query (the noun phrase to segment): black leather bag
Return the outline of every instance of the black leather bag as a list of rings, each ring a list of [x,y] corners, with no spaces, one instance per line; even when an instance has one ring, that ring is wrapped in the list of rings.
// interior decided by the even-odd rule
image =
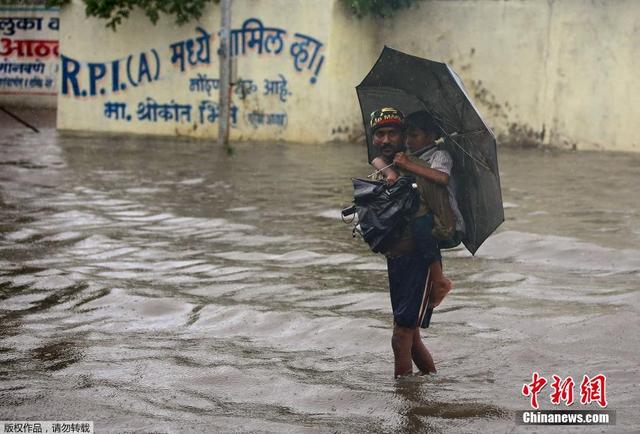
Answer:
[[[354,190],[354,201],[359,223],[359,230],[373,252],[384,253],[401,237],[403,231],[419,207],[419,195],[414,177],[405,175],[400,177],[392,186],[380,181],[373,181],[355,178],[352,179]]]

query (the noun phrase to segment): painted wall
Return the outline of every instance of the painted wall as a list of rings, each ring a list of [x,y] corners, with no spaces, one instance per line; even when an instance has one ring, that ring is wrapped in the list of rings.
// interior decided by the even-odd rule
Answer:
[[[115,33],[105,28],[103,22],[86,18],[81,4],[77,1],[62,11],[60,96],[58,102],[58,129],[217,137],[218,129],[218,85],[219,65],[216,52],[219,42],[219,6],[210,4],[201,21],[179,27],[166,20],[154,26],[141,14],[135,14]],[[333,1],[303,2],[288,0],[247,0],[234,2],[232,17],[232,50],[237,73],[232,99],[232,140],[288,140],[306,142],[322,142],[331,138],[334,116],[328,95],[332,93],[330,71],[335,70],[328,55]]]
[[[427,0],[417,6],[400,13],[392,20],[382,22],[378,47],[384,43],[412,54],[450,63],[459,74],[488,122],[497,132],[501,141],[528,144],[542,143],[577,149],[602,149],[640,152],[640,140],[634,128],[640,116],[640,80],[636,77],[640,66],[640,3],[635,0],[547,0],[502,1],[496,0]]]
[[[58,66],[58,41],[59,15],[57,9],[46,9],[40,6],[0,6],[0,104],[36,107],[55,107],[57,99],[56,77]]]
[[[488,123],[494,128],[501,142],[534,145],[541,143],[571,148],[640,151],[640,141],[632,130],[640,113],[640,80],[635,79],[639,64],[640,2],[633,0],[602,1],[598,0],[426,0],[388,20],[354,18],[340,0],[235,0],[232,14],[237,80],[233,95],[232,140],[285,140],[311,143],[332,140],[353,140],[363,133],[354,87],[362,80],[385,44],[408,53],[450,63],[460,75]],[[135,13],[114,34],[100,20],[86,19],[82,2],[75,0],[61,11],[58,125],[59,129],[216,137],[218,129],[218,58],[219,5],[210,5],[200,21],[177,27],[172,20],[162,20],[154,27],[141,13]]]

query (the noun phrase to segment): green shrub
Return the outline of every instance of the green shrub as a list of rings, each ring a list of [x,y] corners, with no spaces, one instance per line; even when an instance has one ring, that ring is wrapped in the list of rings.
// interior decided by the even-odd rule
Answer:
[[[128,17],[133,9],[141,8],[154,25],[162,14],[174,16],[176,24],[180,25],[201,17],[206,4],[212,2],[219,4],[219,0],[83,0],[86,6],[85,11],[87,16],[91,16],[107,20],[106,25],[114,30]],[[393,15],[397,10],[409,7],[413,4],[423,0],[343,0],[354,14],[360,17],[371,15],[385,18]],[[51,7],[60,7],[69,4],[71,0],[46,0],[46,6]],[[8,0],[0,0],[5,3]]]
[[[371,15],[384,18],[391,17],[397,10],[410,7],[413,4],[423,0],[343,0],[350,8],[354,14],[360,17]]]
[[[85,11],[87,16],[91,16],[107,20],[106,25],[115,31],[118,25],[120,25],[124,19],[128,18],[131,11],[136,8],[141,8],[153,24],[157,22],[161,14],[165,14],[170,16],[174,16],[176,24],[181,25],[195,19],[199,19],[207,3],[213,2],[218,4],[219,0],[83,0],[86,6]],[[56,6],[60,7],[70,3],[70,0],[47,0],[47,6],[51,7]]]

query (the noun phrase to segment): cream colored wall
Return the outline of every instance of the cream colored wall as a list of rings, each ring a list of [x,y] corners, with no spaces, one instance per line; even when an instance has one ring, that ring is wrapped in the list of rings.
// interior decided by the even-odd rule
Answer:
[[[367,73],[385,44],[404,52],[450,63],[462,78],[477,105],[502,142],[529,145],[542,143],[570,148],[640,151],[639,141],[632,130],[640,111],[640,81],[635,78],[640,64],[640,49],[635,43],[639,35],[640,4],[633,0],[600,1],[592,0],[537,1],[467,0],[426,0],[390,19],[355,18],[341,0],[234,0],[232,11],[233,29],[240,29],[247,18],[259,18],[264,27],[284,30],[284,48],[280,54],[258,53],[255,47],[236,57],[238,76],[256,85],[247,97],[232,96],[237,110],[237,121],[231,130],[232,140],[284,140],[313,143],[335,140],[353,140],[364,132],[354,88]],[[201,101],[210,101],[209,108],[218,105],[218,91],[207,93],[189,91],[191,80],[204,73],[209,79],[218,77],[217,49],[219,24],[219,5],[209,5],[201,20],[178,27],[164,18],[154,27],[147,18],[136,12],[115,33],[104,27],[104,21],[85,18],[83,2],[76,0],[61,11],[61,53],[80,62],[79,88],[88,91],[89,63],[104,65],[108,75],[97,83],[97,89],[105,89],[104,95],[85,96],[59,92],[58,128],[62,129],[217,137],[218,123],[200,117]],[[183,72],[171,63],[171,43],[195,38],[198,25],[211,34],[210,63],[189,64]],[[190,107],[191,119],[139,120],[138,107],[149,98],[167,109],[172,103]],[[320,41],[315,66],[297,71],[291,52],[297,32]],[[136,76],[141,56],[149,62],[150,78],[135,87],[125,75],[128,59]],[[287,95],[265,95],[265,81],[282,77],[287,81]],[[119,80],[128,88],[111,91],[113,62],[118,62]],[[126,115],[115,120],[115,113],[126,104]],[[283,125],[266,122],[270,113],[273,120],[286,120]],[[104,113],[111,106],[111,118]],[[320,58],[324,62],[316,72]],[[261,125],[259,113],[265,114]]]
[[[209,5],[201,20],[178,27],[171,20],[163,19],[154,26],[140,13],[134,13],[115,33],[105,27],[103,21],[85,18],[83,5],[77,0],[62,10],[61,53],[79,63],[62,62],[62,69],[71,72],[79,65],[79,74],[62,73],[58,115],[58,128],[65,130],[89,130],[146,134],[185,135],[216,138],[219,120],[207,121],[210,110],[206,107],[202,118],[200,108],[203,100],[210,101],[209,107],[218,106],[218,90],[207,93],[190,90],[191,80],[201,74],[210,79],[218,79],[219,69],[216,51],[219,43],[220,18],[218,5]],[[257,46],[248,47],[236,57],[237,78],[253,81],[247,84],[248,94],[243,99],[235,93],[231,102],[237,107],[237,121],[231,130],[231,140],[286,140],[306,142],[326,141],[330,133],[331,118],[326,97],[330,92],[328,45],[332,1],[302,2],[291,0],[246,0],[233,2],[232,29],[241,29],[246,19],[255,18],[260,20],[264,28],[279,29],[285,32],[282,37],[284,45],[280,53],[275,54],[277,45],[270,45],[272,53],[263,52],[259,55]],[[210,62],[196,62],[182,70],[171,62],[172,54],[171,45],[180,41],[199,38],[195,27],[200,27],[213,36],[209,45]],[[149,99],[171,110],[175,104],[190,107],[190,118],[149,120],[141,119],[138,108]],[[82,95],[89,92],[90,63],[98,64],[107,71],[105,78],[98,81],[96,95]],[[320,43],[309,42],[308,58],[298,57],[297,69],[292,49],[298,48],[304,37],[311,37]],[[265,80],[282,82],[286,79],[286,92],[268,95]],[[148,62],[151,73],[136,86],[141,56]],[[116,68],[119,72],[119,81],[127,88],[114,91],[112,73]],[[111,117],[105,116],[105,108],[123,107],[126,103],[126,113],[110,110]],[[79,92],[70,92],[72,81],[64,77],[77,77]],[[127,69],[133,72],[133,81],[127,77]],[[118,61],[118,68],[113,67],[113,61]]]
[[[348,9],[342,1],[333,2],[328,54],[330,61],[328,66],[327,73],[331,80],[331,88],[327,96],[328,100],[328,109],[331,114],[331,133],[326,140],[337,140],[358,141],[363,140],[363,123],[355,88],[364,78],[381,52],[375,36],[378,24],[374,20],[357,18]]]
[[[636,43],[640,34],[640,3],[634,0],[599,1],[587,0],[537,1],[455,0],[451,1],[427,0],[382,23],[378,41],[409,53],[450,63],[462,78],[482,113],[502,141],[534,144],[542,141],[546,144],[579,149],[602,149],[640,152],[640,142],[635,133],[635,122],[640,116],[640,82],[637,78],[640,62],[640,48]]]
[[[549,141],[553,144],[576,145],[578,149],[601,149],[640,152],[640,139],[637,133],[637,124],[640,118],[640,81],[637,76],[640,69],[640,2],[633,0],[601,1],[583,1],[571,0],[552,3],[552,16],[549,37],[549,59],[548,68],[549,82],[545,99],[547,124],[550,128]]]

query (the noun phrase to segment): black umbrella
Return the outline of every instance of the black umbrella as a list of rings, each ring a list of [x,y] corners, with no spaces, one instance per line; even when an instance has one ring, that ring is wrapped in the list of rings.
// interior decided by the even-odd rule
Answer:
[[[504,217],[498,168],[495,136],[485,123],[470,99],[459,77],[447,64],[409,55],[393,49],[385,47],[370,72],[356,88],[367,134],[368,156],[370,161],[377,155],[368,126],[371,112],[383,107],[393,107],[407,114],[425,109],[438,123],[445,138],[444,148],[450,152],[454,161],[454,174],[457,184],[456,198],[466,226],[466,233],[462,241],[469,251],[474,254],[487,237],[504,221]]]

